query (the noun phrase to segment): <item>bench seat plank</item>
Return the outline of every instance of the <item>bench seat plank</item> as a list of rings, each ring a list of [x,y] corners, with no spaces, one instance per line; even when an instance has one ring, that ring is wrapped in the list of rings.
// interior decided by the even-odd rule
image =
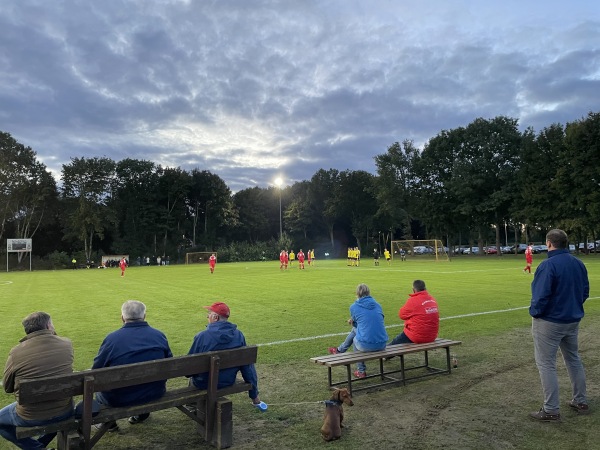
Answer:
[[[390,384],[406,383],[407,381],[443,373],[451,374],[450,347],[463,343],[459,341],[438,338],[434,342],[422,344],[409,343],[405,344],[388,345],[385,349],[373,352],[349,352],[332,354],[310,358],[314,363],[326,366],[328,370],[328,384],[331,389],[341,385],[346,385],[352,395],[353,390],[357,391]],[[361,361],[372,361],[379,360],[379,372],[360,379],[354,378],[351,365]],[[440,349],[445,350],[446,354],[446,369],[432,367],[429,363],[429,352]],[[424,364],[405,367],[405,355],[423,352],[424,358]],[[332,368],[341,366],[345,367],[346,380],[334,382],[332,376]],[[384,369],[383,359],[392,357],[398,357],[400,364],[399,369]],[[372,379],[380,377],[380,382],[376,384],[371,383],[360,387],[353,387],[354,383]],[[418,369],[425,369],[424,373],[409,376],[407,372],[414,371]]]

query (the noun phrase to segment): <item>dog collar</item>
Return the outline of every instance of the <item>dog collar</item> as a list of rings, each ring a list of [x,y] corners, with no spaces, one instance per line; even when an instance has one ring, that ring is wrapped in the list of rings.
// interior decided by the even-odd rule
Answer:
[[[333,400],[327,400],[323,402],[327,405],[325,406],[339,406],[343,403],[341,401]]]

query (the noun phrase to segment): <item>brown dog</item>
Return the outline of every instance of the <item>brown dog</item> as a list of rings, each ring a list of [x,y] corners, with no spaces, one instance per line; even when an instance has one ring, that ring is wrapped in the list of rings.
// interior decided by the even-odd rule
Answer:
[[[335,389],[332,394],[331,399],[325,402],[326,406],[324,417],[324,423],[321,429],[322,438],[326,441],[332,441],[340,438],[343,418],[343,403],[349,406],[353,406],[353,402],[348,389],[344,388],[342,389]]]

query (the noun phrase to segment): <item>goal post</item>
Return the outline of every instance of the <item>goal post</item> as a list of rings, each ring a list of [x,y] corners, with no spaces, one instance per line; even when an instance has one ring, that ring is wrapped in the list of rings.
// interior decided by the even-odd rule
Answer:
[[[450,260],[447,249],[443,244],[441,240],[435,239],[429,240],[405,240],[391,241],[391,248],[392,260],[396,259],[400,259],[403,252],[407,257],[411,257],[411,259],[427,261],[429,260],[438,261],[448,261]]]
[[[185,254],[185,264],[199,264],[208,263],[210,256],[213,254],[218,257],[217,252],[190,252]]]

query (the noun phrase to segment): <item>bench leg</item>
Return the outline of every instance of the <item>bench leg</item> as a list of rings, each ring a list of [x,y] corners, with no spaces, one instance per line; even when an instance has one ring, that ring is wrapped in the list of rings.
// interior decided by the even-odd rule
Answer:
[[[210,444],[214,446],[218,449],[222,449],[231,447],[232,443],[233,422],[232,419],[232,401],[224,397],[222,397],[217,400],[214,428]]]

